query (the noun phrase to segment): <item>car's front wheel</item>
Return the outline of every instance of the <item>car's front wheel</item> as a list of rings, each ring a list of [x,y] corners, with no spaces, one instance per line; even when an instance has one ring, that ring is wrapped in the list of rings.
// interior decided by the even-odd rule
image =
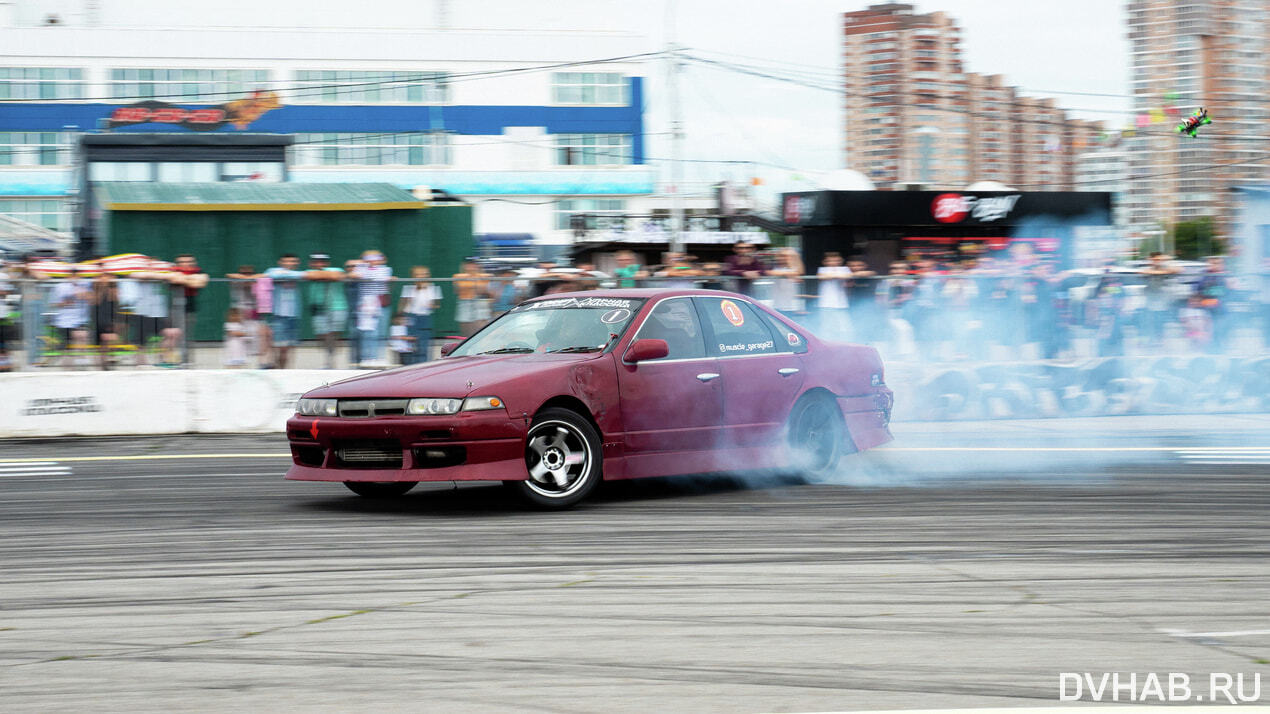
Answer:
[[[389,498],[403,495],[416,486],[418,482],[343,482],[345,486],[358,495],[369,498]]]
[[[788,443],[792,453],[794,471],[807,480],[818,480],[826,478],[834,472],[845,449],[845,425],[834,401],[826,396],[813,394],[804,397],[796,404],[790,414],[788,428]]]
[[[571,410],[560,408],[547,408],[536,416],[527,435],[525,457],[528,478],[523,481],[507,482],[520,496],[539,507],[560,509],[570,507],[586,497],[602,478],[601,440],[594,427],[582,416]]]

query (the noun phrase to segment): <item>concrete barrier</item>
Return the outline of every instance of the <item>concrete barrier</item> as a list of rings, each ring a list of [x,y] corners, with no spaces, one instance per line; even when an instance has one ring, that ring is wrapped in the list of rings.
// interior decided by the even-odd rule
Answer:
[[[1270,410],[1270,357],[1232,357],[1195,355],[1168,357],[1122,357],[1093,359],[1076,363],[1024,362],[953,365],[888,364],[887,381],[896,394],[895,421],[925,421],[1100,416],[1104,415],[1263,412]],[[47,437],[77,435],[130,435],[187,433],[280,433],[300,394],[314,387],[364,372],[354,370],[220,370],[0,373],[0,437]]]
[[[356,370],[167,370],[139,371],[17,373],[0,375],[0,437],[44,437],[82,435],[135,435],[183,433],[280,433],[300,394],[317,386],[362,373]]]

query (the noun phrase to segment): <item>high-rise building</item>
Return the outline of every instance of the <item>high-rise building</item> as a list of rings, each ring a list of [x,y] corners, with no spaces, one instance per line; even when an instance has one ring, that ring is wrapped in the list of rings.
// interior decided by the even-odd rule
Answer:
[[[1051,100],[1023,97],[999,75],[981,75],[963,72],[959,27],[942,11],[915,15],[912,4],[892,3],[871,6],[861,11],[844,13],[844,56],[847,122],[847,163],[883,188],[900,188],[913,184],[957,189],[975,181],[989,180],[1035,190],[1070,190],[1075,187],[1075,156],[1101,129],[1098,124],[1073,120]]]
[[[1270,4],[1265,0],[1130,0],[1128,24],[1133,62],[1132,82],[1135,113],[1148,121],[1129,144],[1130,175],[1127,203],[1129,226],[1146,236],[1181,222],[1212,216],[1220,237],[1229,232],[1234,210],[1233,186],[1267,180],[1270,155],[1270,27]],[[1200,105],[1207,109],[1213,123],[1202,127],[1196,139],[1180,134],[1173,127]],[[1177,118],[1164,113],[1175,106],[1179,110]]]

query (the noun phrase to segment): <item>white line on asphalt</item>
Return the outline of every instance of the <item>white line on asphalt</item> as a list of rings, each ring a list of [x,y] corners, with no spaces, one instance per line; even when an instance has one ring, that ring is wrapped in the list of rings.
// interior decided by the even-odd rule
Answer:
[[[71,467],[56,464],[56,462],[44,462],[51,465],[27,466],[29,465],[5,467],[0,465],[0,478],[32,476],[59,476],[71,474]]]
[[[281,458],[290,459],[292,455],[288,452],[275,452],[273,453],[239,453],[217,454],[177,454],[143,455],[96,456],[86,457],[66,457],[59,459],[57,463],[82,462],[111,461],[179,460],[206,459],[268,458]],[[18,458],[16,459],[0,459],[0,465],[17,464],[28,464],[43,461],[37,458]]]
[[[1265,448],[1179,448],[1176,454],[1194,454],[1198,455],[1209,454],[1251,454],[1259,456],[1270,456],[1270,451]]]
[[[1239,457],[1254,458],[1261,459],[1270,458],[1270,453],[1262,452],[1212,452],[1208,453],[1180,453],[1179,455],[1185,458],[1192,459],[1224,458]]]
[[[1270,629],[1256,630],[1229,631],[1209,632],[1188,632],[1165,629],[1160,631],[1175,637],[1186,638],[1219,637],[1235,637],[1261,635],[1270,634]]]
[[[29,462],[22,462],[22,467],[56,466],[59,463],[55,461],[33,461]],[[0,464],[8,463],[4,461],[0,461]],[[0,470],[6,467],[0,466]]]

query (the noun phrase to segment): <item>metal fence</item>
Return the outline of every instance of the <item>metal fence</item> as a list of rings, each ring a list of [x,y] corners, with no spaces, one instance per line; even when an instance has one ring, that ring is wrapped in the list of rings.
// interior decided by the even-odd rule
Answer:
[[[522,299],[551,291],[614,287],[699,287],[742,292],[774,308],[823,337],[877,345],[888,359],[932,363],[1055,359],[1143,354],[1264,354],[1270,344],[1270,306],[1263,290],[1232,289],[1214,306],[1190,282],[1171,281],[1164,299],[1144,295],[1138,286],[1108,283],[1103,275],[1082,281],[1036,283],[1024,275],[856,277],[841,285],[842,301],[826,293],[827,282],[814,276],[744,279],[721,276],[622,278],[575,273],[538,278],[502,276],[415,280],[315,282],[299,281],[292,299],[285,297],[289,288],[274,288],[274,304],[263,305],[259,280],[212,279],[197,293],[153,279],[0,279],[0,369],[56,369],[385,366],[435,358],[441,343],[468,334]],[[436,287],[434,308],[421,314],[404,297],[418,281]]]

